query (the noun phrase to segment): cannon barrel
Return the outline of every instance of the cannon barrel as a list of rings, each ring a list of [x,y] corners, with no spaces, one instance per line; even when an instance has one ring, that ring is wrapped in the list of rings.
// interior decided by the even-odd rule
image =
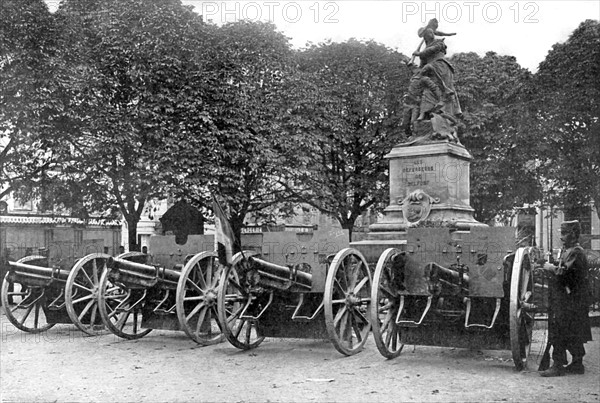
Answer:
[[[52,268],[32,265],[16,262],[9,261],[9,265],[11,266],[11,270],[19,274],[24,275],[32,275],[38,277],[50,279],[54,277],[66,281],[69,275],[69,271],[63,270],[59,268]]]
[[[303,288],[310,289],[312,286],[312,274],[293,269],[286,266],[281,266],[261,259],[256,257],[250,257],[249,260],[254,268],[258,269],[259,274],[275,278],[282,282],[282,283],[291,281],[293,283]]]
[[[110,257],[107,263],[107,268],[125,271],[133,275],[140,275],[146,277],[159,277],[172,282],[178,282],[180,275],[178,271],[130,261],[123,259]]]

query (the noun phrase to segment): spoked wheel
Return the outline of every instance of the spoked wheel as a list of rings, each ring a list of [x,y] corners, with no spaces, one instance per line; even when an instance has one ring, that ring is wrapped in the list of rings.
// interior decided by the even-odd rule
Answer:
[[[100,253],[95,253],[86,256],[77,261],[71,270],[65,288],[65,301],[68,314],[72,322],[82,331],[90,335],[95,335],[101,333],[105,329],[98,311],[98,293],[101,274],[106,270],[106,264],[111,255]]]
[[[198,343],[204,345],[212,345],[223,341],[224,337],[218,322],[217,299],[220,273],[223,266],[219,265],[216,252],[203,252],[193,256],[186,264],[182,270],[177,287],[176,298],[176,308],[180,326],[188,336]]]
[[[99,310],[100,315],[105,326],[114,334],[122,338],[131,340],[143,337],[150,333],[152,329],[141,329],[143,312],[143,308],[147,298],[147,290],[140,288],[135,289],[129,288],[115,280],[111,274],[111,270],[107,269],[103,273],[100,279],[98,298]],[[143,254],[136,252],[130,252],[117,257],[127,259],[134,258],[143,258]]]
[[[398,298],[399,286],[401,283],[400,274],[394,267],[394,258],[401,252],[397,249],[391,248],[384,251],[380,257],[377,264],[373,280],[373,285],[371,293],[371,320],[373,335],[377,347],[380,353],[385,357],[389,359],[399,356],[404,346],[401,342],[401,328],[396,322],[399,306],[399,296]]]
[[[325,321],[330,340],[338,351],[346,355],[352,355],[361,351],[365,344],[371,327],[368,317],[371,303],[371,275],[366,259],[356,250],[349,247],[338,252],[331,264],[327,276],[324,298]]]
[[[46,294],[51,291],[44,287],[37,287],[27,286],[17,281],[12,281],[8,272],[3,280],[1,293],[2,297],[2,302],[7,318],[14,326],[23,331],[31,333],[39,333],[47,330],[54,326],[54,323],[48,323],[44,308],[54,299]],[[16,262],[47,267],[48,259],[42,256],[26,256]]]
[[[509,308],[510,340],[514,364],[517,370],[522,370],[526,368],[533,342],[533,330],[536,323],[536,308],[533,304],[534,296],[533,263],[529,252],[529,248],[519,248],[515,255],[512,267]]]
[[[244,272],[238,269],[246,262],[242,258],[254,255],[252,252],[243,252],[245,254],[239,253],[234,256],[232,266],[225,269],[221,275],[219,282],[218,297],[218,317],[221,328],[225,336],[231,344],[237,348],[246,350],[254,348],[261,344],[264,339],[260,332],[258,320],[243,316],[246,307],[254,303],[264,296],[252,293],[245,284],[244,279],[239,277],[238,273]]]

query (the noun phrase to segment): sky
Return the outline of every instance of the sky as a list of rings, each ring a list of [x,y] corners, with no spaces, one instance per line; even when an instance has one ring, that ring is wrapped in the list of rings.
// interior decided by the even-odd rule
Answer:
[[[456,32],[456,36],[447,37],[448,56],[460,52],[476,52],[482,56],[490,50],[499,54],[515,56],[520,65],[535,73],[554,43],[565,42],[571,33],[586,19],[600,20],[600,0],[586,0],[580,1],[558,0],[439,1],[361,0],[257,0],[253,1],[215,0],[181,0],[185,4],[189,4],[208,21],[218,24],[245,19],[273,22],[290,40],[294,47],[303,48],[309,41],[316,44],[328,40],[341,42],[351,38],[377,41],[410,57],[421,41],[416,32],[432,18],[438,18],[439,30],[447,33]],[[47,0],[52,11],[60,0]]]

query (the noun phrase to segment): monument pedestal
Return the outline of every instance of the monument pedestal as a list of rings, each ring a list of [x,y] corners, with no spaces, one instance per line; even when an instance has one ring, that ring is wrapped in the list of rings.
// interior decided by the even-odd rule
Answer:
[[[390,204],[384,211],[383,219],[369,227],[370,232],[366,240],[359,242],[363,248],[371,243],[379,249],[385,244],[401,245],[407,229],[413,227],[444,227],[467,231],[474,226],[487,226],[473,219],[474,210],[470,205],[470,163],[472,156],[462,145],[448,142],[439,142],[412,146],[396,146],[386,157],[390,162],[389,174],[390,180]],[[375,255],[381,251],[374,251]]]
[[[469,152],[461,145],[446,142],[407,147],[397,146],[385,157],[390,161],[390,204],[384,211],[385,216],[382,221],[371,226],[370,231],[375,232],[402,231],[411,226],[448,226],[467,230],[473,226],[484,226],[473,218],[473,209],[470,205],[470,162],[472,158]]]

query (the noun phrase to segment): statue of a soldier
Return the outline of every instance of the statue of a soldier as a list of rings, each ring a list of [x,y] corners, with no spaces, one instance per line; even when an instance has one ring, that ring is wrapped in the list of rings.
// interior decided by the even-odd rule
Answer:
[[[579,374],[584,374],[583,358],[585,354],[584,343],[592,340],[590,323],[588,314],[589,304],[588,264],[585,252],[578,242],[580,234],[580,225],[578,221],[566,221],[561,224],[561,239],[563,247],[557,264],[545,263],[543,269],[554,274],[550,292],[549,328],[548,343],[552,345],[553,350],[552,354],[553,366],[539,374],[544,377],[562,376],[566,373]],[[567,350],[572,355],[572,362],[567,366]]]

